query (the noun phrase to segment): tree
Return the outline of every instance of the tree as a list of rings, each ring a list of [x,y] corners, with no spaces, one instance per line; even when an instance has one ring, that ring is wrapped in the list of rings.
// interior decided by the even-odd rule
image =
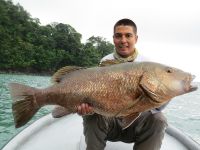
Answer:
[[[106,39],[102,37],[96,36],[98,37],[91,36],[93,37],[90,37],[87,42],[87,43],[91,43],[96,49],[100,55],[101,58],[108,54],[113,52],[114,48],[114,45],[112,44],[108,41],[106,41]]]
[[[79,58],[79,62],[81,66],[94,66],[98,65],[102,57],[112,52],[113,52],[114,46],[109,42],[104,39],[105,38],[100,37],[96,37],[92,36],[87,40],[86,44],[83,45],[83,48],[80,53]]]

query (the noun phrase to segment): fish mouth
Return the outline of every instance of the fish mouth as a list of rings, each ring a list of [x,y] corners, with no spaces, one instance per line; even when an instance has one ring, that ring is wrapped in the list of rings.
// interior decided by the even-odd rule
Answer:
[[[190,85],[188,92],[192,92],[197,90],[198,89],[197,85]]]
[[[188,93],[195,91],[199,88],[198,87],[196,84],[195,86],[193,80],[195,79],[195,75],[191,75],[186,79],[185,86],[185,92]]]

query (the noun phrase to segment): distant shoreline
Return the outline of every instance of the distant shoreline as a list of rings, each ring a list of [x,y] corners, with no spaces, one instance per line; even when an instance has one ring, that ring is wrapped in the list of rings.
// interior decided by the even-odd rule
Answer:
[[[10,71],[4,71],[0,70],[0,74],[11,74],[22,75],[26,75],[41,76],[51,76],[55,73],[50,72],[52,73],[48,72],[27,72],[13,71],[8,70]]]

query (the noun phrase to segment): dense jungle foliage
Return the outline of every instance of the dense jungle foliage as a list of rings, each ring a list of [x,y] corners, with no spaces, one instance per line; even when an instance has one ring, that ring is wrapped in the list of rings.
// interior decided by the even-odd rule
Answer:
[[[107,41],[102,37],[96,37],[92,36],[88,39],[86,43],[81,43],[81,39],[82,35],[76,31],[73,27],[68,24],[60,23],[53,23],[46,25],[41,25],[38,18],[32,18],[30,14],[19,4],[15,4],[10,0],[0,0],[0,71],[7,72],[13,72],[36,73],[51,73],[60,68],[67,65],[86,66],[97,66],[101,58],[107,54],[112,52],[114,48],[113,44]]]

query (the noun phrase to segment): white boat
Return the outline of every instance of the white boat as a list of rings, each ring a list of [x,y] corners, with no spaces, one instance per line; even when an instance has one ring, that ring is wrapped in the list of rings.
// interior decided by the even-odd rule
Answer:
[[[32,124],[26,128],[22,131],[6,144],[2,150],[85,150],[86,145],[84,139],[82,122],[82,118],[76,114],[70,115],[60,118],[53,118],[50,114],[43,117]],[[161,150],[200,150],[200,145],[189,137],[184,134],[176,128],[170,126],[167,128],[165,136],[162,145]],[[132,150],[133,144],[129,144],[120,142],[107,142],[107,146],[106,146],[105,150]]]

